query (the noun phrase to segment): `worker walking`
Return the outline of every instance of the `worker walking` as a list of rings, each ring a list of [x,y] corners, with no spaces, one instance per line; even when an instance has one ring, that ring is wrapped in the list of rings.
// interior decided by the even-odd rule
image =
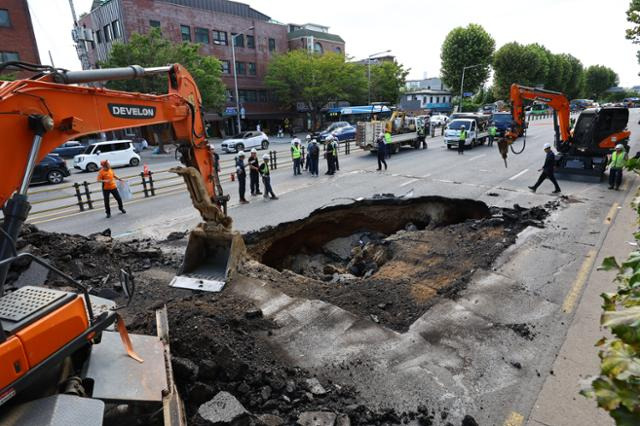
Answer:
[[[325,143],[325,156],[327,163],[327,170],[326,175],[334,175],[335,173],[335,163],[333,155],[333,148],[330,141],[327,140]]]
[[[266,199],[270,197],[275,200],[279,199],[278,198],[273,191],[271,184],[270,177],[270,171],[269,162],[270,158],[268,154],[264,154],[262,163],[259,167],[259,171],[262,178],[264,189],[264,193],[263,197]]]
[[[300,168],[301,160],[301,152],[300,141],[297,137],[292,140],[291,155],[293,162],[293,166],[294,176],[301,174],[301,166]]]
[[[609,168],[609,189],[613,189],[618,190],[621,184],[622,180],[622,176],[623,168],[626,164],[627,154],[622,144],[617,144],[613,153],[612,153],[608,164]]]
[[[538,171],[542,171],[538,179],[538,180],[534,186],[529,186],[529,189],[534,192],[535,192],[545,179],[549,179],[553,183],[555,187],[554,193],[558,193],[562,192],[554,175],[555,167],[555,155],[551,149],[551,145],[547,142],[544,146],[544,150],[546,154],[545,161],[543,167]]]
[[[316,140],[312,139],[309,145],[309,160],[310,172],[312,176],[318,177],[319,173],[319,155],[320,149],[318,144]]]
[[[488,133],[489,137],[488,142],[488,146],[492,146],[494,142],[497,132],[497,127],[496,129],[495,123],[492,122],[488,129]]]
[[[245,199],[246,185],[246,173],[244,159],[245,161],[245,153],[242,151],[240,151],[237,158],[236,163],[236,174],[238,179],[239,187],[239,196],[241,204],[245,204],[250,203]]]
[[[390,158],[391,154],[391,147],[392,139],[391,134],[389,131],[385,131],[384,137],[385,139],[385,156],[386,158]]]
[[[460,130],[459,137],[458,146],[458,150],[457,148],[458,155],[463,155],[464,153],[464,149],[467,137],[467,133],[465,125],[462,125]]]
[[[250,156],[248,161],[250,176],[250,191],[252,196],[261,195],[260,189],[259,180],[260,175],[259,170],[260,163],[258,158],[256,149],[255,148],[251,150]]]
[[[377,156],[378,166],[377,171],[381,171],[383,164],[386,171],[387,169],[387,164],[385,158],[386,144],[384,134],[380,132],[377,139]]]
[[[118,191],[116,181],[117,180],[122,182],[122,179],[116,176],[108,161],[104,159],[101,163],[102,167],[97,176],[97,181],[102,183],[102,188],[106,217],[111,218],[110,201],[110,196],[113,196],[117,203],[121,213],[126,214],[124,209],[122,200]]]

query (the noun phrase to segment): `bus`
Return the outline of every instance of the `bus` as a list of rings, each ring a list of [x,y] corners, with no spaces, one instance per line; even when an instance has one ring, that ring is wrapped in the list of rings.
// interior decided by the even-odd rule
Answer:
[[[345,121],[355,126],[359,122],[368,122],[374,120],[384,120],[390,118],[392,114],[392,110],[388,106],[376,104],[378,105],[359,106],[339,107],[330,108],[324,113],[325,122],[330,123]]]

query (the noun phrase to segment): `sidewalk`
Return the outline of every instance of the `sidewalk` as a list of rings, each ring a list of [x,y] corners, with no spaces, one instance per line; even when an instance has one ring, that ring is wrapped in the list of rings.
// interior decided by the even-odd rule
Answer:
[[[577,299],[578,305],[566,337],[529,417],[528,426],[605,426],[614,425],[613,419],[603,410],[597,407],[595,400],[586,398],[579,394],[584,385],[585,379],[596,375],[599,370],[598,348],[593,345],[607,333],[600,328],[601,302],[600,293],[615,291],[616,285],[613,281],[616,273],[596,270],[605,257],[614,255],[618,260],[625,259],[634,248],[626,242],[633,241],[633,233],[637,231],[637,214],[630,206],[638,187],[638,180],[635,174],[629,172],[624,176],[627,181],[623,186],[627,188],[623,201],[614,204],[601,225],[609,228],[599,251],[594,247],[595,261],[591,262],[585,258],[585,272],[591,271],[584,283],[585,289],[581,299]],[[573,288],[579,287],[580,273]],[[569,303],[569,311],[575,306]]]

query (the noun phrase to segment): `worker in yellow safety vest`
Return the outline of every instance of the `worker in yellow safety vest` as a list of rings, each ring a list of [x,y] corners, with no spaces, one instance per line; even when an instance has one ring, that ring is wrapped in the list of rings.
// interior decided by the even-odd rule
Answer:
[[[464,148],[466,141],[467,137],[467,133],[465,125],[462,125],[460,131],[459,135],[458,148],[457,150],[459,155],[463,155],[464,153]]]
[[[302,155],[301,150],[300,141],[297,137],[292,140],[291,152],[291,156],[293,161],[293,166],[294,176],[301,174],[301,159]]]
[[[627,154],[622,144],[617,144],[608,164],[609,168],[609,189],[613,189],[618,190],[621,184],[622,180],[622,170],[626,163]]]

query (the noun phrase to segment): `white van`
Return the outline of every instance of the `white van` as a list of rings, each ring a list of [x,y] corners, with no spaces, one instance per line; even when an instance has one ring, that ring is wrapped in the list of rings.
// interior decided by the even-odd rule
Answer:
[[[131,140],[113,140],[115,141],[100,142],[89,145],[85,150],[83,154],[76,155],[73,160],[73,164],[74,168],[90,172],[94,172],[99,169],[101,161],[108,160],[112,167],[123,166],[138,166],[140,163],[140,156],[135,152]]]
[[[449,122],[446,129],[444,137],[444,142],[447,146],[448,149],[457,148],[459,140],[460,132],[461,127],[464,125],[467,132],[466,147],[473,147],[484,143],[488,137],[488,132],[486,128],[479,128],[478,120],[471,118],[457,118]]]

